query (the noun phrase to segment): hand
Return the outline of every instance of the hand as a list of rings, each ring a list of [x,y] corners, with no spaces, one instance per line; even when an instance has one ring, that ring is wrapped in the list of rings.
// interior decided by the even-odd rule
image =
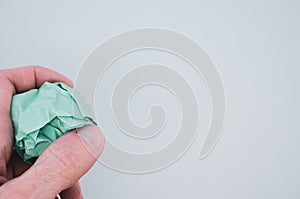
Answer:
[[[62,136],[54,142],[46,149],[32,166],[24,163],[20,156],[13,149],[14,136],[12,124],[10,116],[10,109],[12,96],[17,93],[21,93],[34,88],[39,88],[45,81],[52,82],[63,82],[73,88],[72,82],[65,77],[51,70],[45,68],[34,66],[29,67],[23,67],[14,69],[0,70],[0,164],[0,198],[16,198],[20,199],[25,198],[49,198],[54,199],[59,192],[62,198],[71,198],[73,199],[82,198],[80,187],[78,181],[92,166],[100,155],[103,149],[104,143],[104,137],[99,128],[93,125],[89,125],[82,128],[77,131],[73,130]]]

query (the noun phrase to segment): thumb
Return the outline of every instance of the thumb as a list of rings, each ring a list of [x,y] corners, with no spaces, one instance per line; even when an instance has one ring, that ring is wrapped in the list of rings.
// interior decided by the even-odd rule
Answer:
[[[80,177],[84,175],[92,166],[100,155],[103,150],[104,144],[104,136],[98,127],[94,125],[88,125],[76,131],[72,131],[62,136],[54,142],[45,150],[32,167],[16,180],[21,181],[24,187],[24,183],[30,183],[31,190],[31,193],[35,192],[40,198],[42,193],[45,197],[53,198],[62,191],[70,187],[78,181]]]

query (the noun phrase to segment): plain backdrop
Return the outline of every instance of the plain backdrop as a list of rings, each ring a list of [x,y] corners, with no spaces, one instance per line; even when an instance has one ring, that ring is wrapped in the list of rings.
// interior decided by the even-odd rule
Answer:
[[[225,199],[250,199],[283,198],[296,199],[300,197],[300,152],[299,90],[300,80],[299,76],[300,70],[299,48],[300,44],[300,2],[295,0],[218,0],[204,1],[200,0],[168,1],[157,0],[145,1],[132,0],[126,1],[66,1],[0,0],[0,69],[35,64],[45,66],[57,71],[74,80],[82,63],[92,49],[105,40],[120,32],[140,27],[156,27],[172,29],[191,37],[204,47],[218,68],[223,79],[227,98],[226,106],[227,112],[223,135],[212,153],[204,160],[198,160],[199,149],[206,127],[210,111],[202,80],[198,80],[188,71],[182,71],[194,85],[198,98],[204,99],[200,104],[203,124],[198,136],[191,147],[181,159],[165,169],[153,173],[137,175],[119,172],[97,163],[81,181],[83,191],[86,198],[124,199],[149,198]],[[111,114],[105,104],[98,104],[96,108],[103,130],[107,137],[132,150],[144,150],[143,144],[132,144],[119,137],[111,123]],[[144,95],[150,92],[165,93],[150,87],[135,97],[137,107],[142,107],[141,102],[146,99]],[[144,113],[130,105],[137,123],[148,123]],[[148,150],[158,147],[169,139],[166,134],[161,140],[146,144]],[[172,129],[177,125],[176,114],[169,114],[171,118],[168,127]],[[145,56],[156,56],[167,62],[165,55],[158,56],[147,52],[138,59],[146,60]],[[104,90],[100,88],[95,97],[101,97],[106,88]],[[171,96],[161,94],[161,100],[165,100]],[[177,111],[175,103],[175,108],[167,107],[170,111]],[[164,102],[176,103],[172,98]],[[113,70],[118,71],[116,63]],[[170,59],[169,63],[177,62]],[[107,84],[114,83],[107,80]]]

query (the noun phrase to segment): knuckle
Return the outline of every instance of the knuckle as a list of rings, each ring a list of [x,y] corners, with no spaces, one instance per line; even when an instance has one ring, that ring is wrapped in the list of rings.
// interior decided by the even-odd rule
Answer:
[[[34,71],[38,71],[42,69],[44,67],[36,65],[31,65],[33,66],[27,66]]]
[[[7,79],[7,72],[8,74],[7,70],[0,70],[0,80],[2,81],[6,79]]]
[[[55,150],[50,147],[48,151],[53,158],[51,159],[54,159],[54,162],[56,166],[57,170],[57,175],[63,177],[63,180],[64,178],[66,182],[73,183],[72,180],[73,180],[72,178],[77,171],[77,167],[72,157],[72,152],[70,152],[62,154]]]
[[[67,153],[60,153],[51,147],[49,147],[49,152],[54,158],[56,162],[62,166],[65,170],[72,171],[77,168],[73,160],[72,155],[72,151],[68,151]]]

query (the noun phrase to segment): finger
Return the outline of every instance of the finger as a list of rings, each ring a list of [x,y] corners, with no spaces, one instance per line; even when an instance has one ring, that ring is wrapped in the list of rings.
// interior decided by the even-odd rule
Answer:
[[[24,162],[20,155],[15,151],[13,151],[13,153],[11,157],[11,159],[9,163],[11,165],[12,171],[11,178],[9,178],[10,177],[8,173],[8,175],[8,179],[15,178],[21,175],[32,166]]]
[[[64,76],[52,70],[38,66],[28,66],[26,67],[22,67],[10,69],[2,70],[2,73],[4,73],[4,77],[10,81],[17,93],[23,92],[29,90],[29,89],[38,88],[46,81],[51,82],[56,82],[60,81],[66,83],[68,86],[73,87],[73,84],[71,80]]]
[[[72,82],[67,78],[52,70],[36,66],[28,66],[30,67],[25,67],[3,70],[0,71],[0,97],[1,101],[0,106],[0,144],[0,176],[6,176],[6,165],[9,160],[13,143],[13,129],[10,117],[10,111],[12,96],[17,93],[27,91],[27,90],[40,87],[45,81],[53,82],[60,81],[65,83],[70,86],[73,86]]]
[[[13,151],[9,162],[8,163],[6,169],[7,167],[6,179],[9,180],[10,180],[19,176],[24,173],[24,172],[30,168],[30,165],[24,162],[23,160],[16,151]]]
[[[64,199],[81,199],[83,198],[79,182],[76,183],[76,184],[65,190],[60,193],[61,198]]]
[[[0,176],[0,188],[1,186],[2,185],[8,181],[8,179],[2,176]]]
[[[73,185],[90,169],[102,152],[104,145],[104,137],[99,128],[94,125],[89,125],[80,129],[76,132],[72,131],[62,136],[50,145],[37,160],[33,166],[22,175],[11,182],[3,185],[7,188],[13,186],[17,189],[23,189],[20,191],[27,192],[30,190],[32,195],[44,193],[46,194],[44,198],[53,198],[60,192],[69,188]],[[31,190],[33,186],[35,190]]]
[[[0,141],[1,139],[0,146],[0,176],[4,176],[5,177],[7,173],[6,166],[9,160],[11,153],[13,142],[13,130],[10,118],[10,116],[8,115],[4,117],[1,116],[1,114],[0,115]],[[1,108],[0,107],[0,112],[1,112]],[[1,100],[1,96],[0,98]],[[1,103],[0,105],[1,107]]]

